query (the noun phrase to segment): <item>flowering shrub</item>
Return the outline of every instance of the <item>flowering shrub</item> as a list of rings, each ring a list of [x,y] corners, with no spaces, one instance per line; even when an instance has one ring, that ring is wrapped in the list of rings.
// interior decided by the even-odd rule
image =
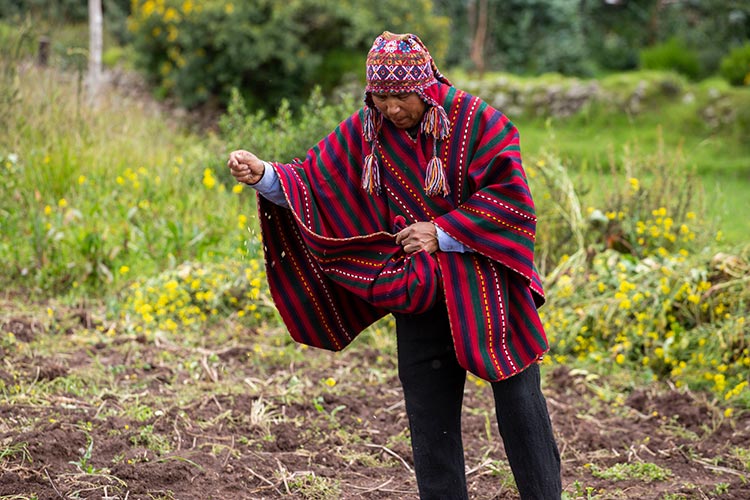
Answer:
[[[205,327],[205,323],[219,317],[224,318],[231,315],[241,321],[257,324],[274,319],[274,309],[267,286],[262,260],[253,258],[246,261],[228,261],[216,264],[196,263],[185,263],[154,277],[136,280],[127,288],[119,312],[119,316],[125,327],[134,332],[148,336],[161,332],[169,334],[186,329],[199,330]]]
[[[662,150],[650,155],[630,153],[622,160],[625,168],[596,172],[591,182],[597,183],[597,189],[587,188],[586,198],[582,200],[581,189],[575,185],[566,165],[555,154],[546,154],[525,168],[533,188],[541,187],[541,193],[536,198],[540,224],[537,233],[537,253],[542,274],[568,256],[578,252],[596,253],[606,249],[611,249],[640,258],[657,255],[662,257],[672,252],[683,253],[705,245],[711,233],[709,225],[698,215],[702,213],[702,191],[694,176],[685,168],[680,157],[667,158]]]
[[[746,376],[750,367],[750,346],[746,337],[749,299],[748,274],[750,266],[747,256],[717,254],[707,263],[704,256],[666,253],[639,259],[610,249],[591,257],[582,252],[565,260],[550,277],[547,289],[550,307],[542,310],[542,316],[553,343],[554,360],[561,363],[581,361],[609,370],[612,364],[650,373],[654,378],[673,380],[677,386],[705,387],[728,399],[738,396],[747,385]]]
[[[187,107],[201,104],[216,96],[224,104],[232,88],[241,88],[254,108],[274,108],[284,97],[295,101],[303,96],[317,83],[336,84],[345,71],[362,72],[365,53],[377,32],[376,26],[387,26],[394,31],[417,31],[441,48],[448,36],[447,20],[432,15],[430,2],[423,0],[407,4],[394,0],[373,3],[360,0],[345,3],[302,0],[287,2],[238,2],[219,0],[200,2],[189,0],[133,0],[128,24],[141,66],[158,86],[162,95],[176,95]]]
[[[750,366],[750,345],[746,336],[750,299],[749,275],[750,267],[749,248],[736,254],[708,252],[717,242],[708,240],[712,233],[701,217],[700,190],[678,158],[669,159],[661,151],[651,155],[628,155],[623,161],[623,168],[600,173],[596,180],[601,192],[591,191],[583,199],[558,156],[544,155],[526,169],[532,184],[544,186],[537,197],[540,225],[537,244],[549,303],[540,311],[553,347],[550,362],[581,365],[611,371],[614,366],[683,385],[711,390],[722,398],[750,400],[746,377]]]

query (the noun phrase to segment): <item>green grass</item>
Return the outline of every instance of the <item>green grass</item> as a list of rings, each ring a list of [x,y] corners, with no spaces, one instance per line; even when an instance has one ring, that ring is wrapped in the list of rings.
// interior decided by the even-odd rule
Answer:
[[[750,188],[750,88],[732,88],[723,80],[713,78],[694,84],[673,73],[642,71],[609,75],[597,80],[584,80],[551,74],[525,78],[506,74],[486,74],[480,81],[463,74],[452,75],[458,86],[499,106],[519,128],[525,158],[533,162],[540,156],[551,153],[561,158],[577,185],[599,185],[602,171],[623,170],[634,155],[641,159],[656,156],[676,161],[684,173],[694,172],[702,182],[706,196],[706,217],[719,220],[727,243],[744,244],[750,231],[750,219],[744,216],[750,206],[746,194]],[[572,88],[590,97],[577,113],[552,115],[545,109],[563,106],[570,101],[566,94]],[[662,148],[667,154],[657,154]]]
[[[527,119],[523,117],[514,120],[520,129],[526,156],[532,158],[541,151],[551,151],[561,157],[579,183],[599,185],[598,170],[607,170],[612,166],[622,171],[624,160],[636,150],[641,155],[651,155],[663,148],[673,157],[680,157],[686,175],[692,171],[699,177],[705,191],[707,209],[705,215],[718,221],[728,243],[738,244],[747,242],[750,231],[750,219],[744,216],[750,206],[746,193],[750,192],[750,141],[743,142],[732,130],[724,129],[716,131],[707,130],[694,124],[696,109],[687,109],[679,103],[669,103],[653,112],[646,112],[637,116],[600,111],[569,118],[549,119]]]
[[[631,463],[619,463],[606,469],[602,469],[592,464],[591,469],[592,475],[600,478],[618,481],[632,479],[648,482],[655,481],[663,481],[669,478],[673,474],[669,470],[652,463],[646,462],[635,462]]]

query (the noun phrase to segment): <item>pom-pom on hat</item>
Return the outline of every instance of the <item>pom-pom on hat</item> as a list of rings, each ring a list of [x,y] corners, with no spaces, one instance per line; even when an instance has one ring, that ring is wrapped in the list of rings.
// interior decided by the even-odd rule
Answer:
[[[365,118],[363,130],[365,140],[370,143],[371,151],[364,159],[362,178],[362,187],[370,193],[380,191],[379,167],[376,154],[378,135],[384,118],[373,103],[371,94],[397,94],[415,92],[429,107],[421,121],[420,132],[433,136],[433,158],[428,162],[425,179],[425,191],[430,196],[438,194],[446,195],[450,192],[442,162],[438,155],[438,141],[445,139],[450,135],[450,123],[444,108],[436,101],[438,81],[448,85],[452,85],[439,71],[427,48],[417,36],[412,34],[396,34],[386,31],[375,39],[366,59]]]

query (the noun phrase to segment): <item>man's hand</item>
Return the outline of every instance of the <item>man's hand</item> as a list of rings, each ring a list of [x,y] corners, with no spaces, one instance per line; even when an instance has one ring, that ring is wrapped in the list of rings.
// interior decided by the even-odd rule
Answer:
[[[265,164],[253,154],[244,150],[238,150],[230,153],[227,165],[230,169],[232,174],[237,181],[248,184],[255,184],[261,180],[265,170]]]
[[[431,254],[438,250],[439,246],[436,228],[434,224],[430,222],[417,222],[405,228],[396,234],[396,243],[402,245],[406,253],[409,254],[424,250]]]

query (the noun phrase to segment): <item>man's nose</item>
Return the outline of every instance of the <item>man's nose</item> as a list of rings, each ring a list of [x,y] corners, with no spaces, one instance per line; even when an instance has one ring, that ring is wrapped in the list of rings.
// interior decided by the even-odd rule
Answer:
[[[387,110],[389,115],[396,115],[400,110],[400,106],[397,102],[387,103]]]

